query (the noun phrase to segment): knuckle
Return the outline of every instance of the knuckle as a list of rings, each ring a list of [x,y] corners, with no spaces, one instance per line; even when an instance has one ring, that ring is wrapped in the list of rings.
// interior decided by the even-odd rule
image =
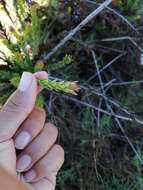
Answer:
[[[40,116],[45,118],[46,117],[46,113],[44,109],[42,108],[37,107],[33,109],[35,110],[34,111],[39,115],[40,115]]]
[[[13,112],[17,113],[22,112],[26,115],[28,115],[30,112],[30,110],[29,110],[27,105],[24,104],[25,101],[23,100],[25,100],[23,94],[22,95],[19,91],[15,91],[15,93],[13,93],[6,103],[3,108],[3,111],[7,112],[11,112],[15,113]]]
[[[50,130],[52,134],[56,137],[58,136],[58,129],[54,124],[50,123],[46,123],[46,127]]]
[[[8,102],[3,109],[4,111],[11,112],[17,112],[21,111],[22,108],[24,112],[24,109],[25,111],[24,107],[23,107],[21,102],[19,101],[15,101],[12,97],[11,100],[10,98]]]
[[[56,144],[55,143],[54,148],[58,153],[59,154],[61,159],[62,159],[62,162],[64,162],[65,156],[65,152],[62,146],[58,144]]]

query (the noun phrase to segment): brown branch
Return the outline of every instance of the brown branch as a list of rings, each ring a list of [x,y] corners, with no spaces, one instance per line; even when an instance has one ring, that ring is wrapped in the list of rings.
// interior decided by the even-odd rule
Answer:
[[[43,61],[47,61],[48,60],[61,48],[78,32],[93,19],[102,11],[113,1],[111,0],[107,0],[104,2],[96,9],[91,13],[78,25],[72,30],[69,33],[66,37],[62,39],[58,45],[52,49],[50,53],[48,53],[45,57],[44,55]]]

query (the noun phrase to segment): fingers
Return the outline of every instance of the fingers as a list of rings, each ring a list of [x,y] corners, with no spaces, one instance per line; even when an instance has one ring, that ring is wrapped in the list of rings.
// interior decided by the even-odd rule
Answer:
[[[64,161],[64,151],[61,146],[57,145],[54,145],[52,149],[48,152],[46,156],[41,159],[33,168],[24,175],[24,178],[26,182],[30,182],[30,183],[35,190],[54,190],[56,185],[56,175],[58,171],[62,165]]]
[[[12,96],[10,97],[0,113],[0,140],[1,142],[11,138],[14,134],[23,121],[25,120],[28,115],[29,115],[33,108],[35,103],[37,92],[37,82],[35,77],[33,74],[26,72],[23,73],[23,74],[18,88]]]
[[[0,143],[0,167],[1,167],[7,171],[8,171],[8,173],[13,175],[16,176],[16,170],[15,172],[16,164],[16,160],[15,149],[12,138],[11,140],[5,141],[2,143]]]
[[[42,129],[43,129],[46,117],[46,115],[44,109],[40,108],[34,108],[34,110],[32,112],[24,122],[19,129],[16,134],[14,138],[15,143],[15,147],[18,149],[23,149],[38,135]]]
[[[37,79],[48,79],[48,75],[47,72],[43,71],[38,71],[40,72],[37,72],[34,74]],[[41,85],[40,87],[39,85],[37,90],[38,94],[42,89]]]
[[[34,190],[55,190],[55,188],[56,184],[52,182],[45,178],[42,179],[37,182],[33,183],[32,182],[32,186]]]
[[[26,119],[33,109],[35,104],[37,94],[42,88],[37,85],[37,79],[47,79],[47,73],[43,71],[33,74],[28,72],[24,72],[21,78],[18,88],[11,96],[3,107],[1,111],[0,112],[0,142],[4,141],[11,138],[15,133],[24,120]]]
[[[22,172],[28,170],[30,168],[39,160],[48,152],[55,142],[58,134],[57,128],[55,126],[50,123],[49,123],[45,125],[45,126],[41,132],[25,149],[19,156],[17,162],[17,171]]]
[[[24,177],[27,182],[35,182],[43,178],[47,179],[54,184],[55,184],[55,181],[57,173],[63,164],[64,160],[64,152],[63,148],[59,145],[55,144],[52,148],[42,159],[33,166],[33,168],[26,173],[25,173]]]

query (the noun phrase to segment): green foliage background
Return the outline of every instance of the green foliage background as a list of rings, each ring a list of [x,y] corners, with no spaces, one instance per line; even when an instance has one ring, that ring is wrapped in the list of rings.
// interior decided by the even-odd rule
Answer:
[[[16,17],[19,24],[11,27],[4,25],[4,19],[0,17],[0,43],[6,46],[8,51],[0,51],[0,58],[3,63],[8,63],[5,65],[0,65],[0,104],[2,105],[14,90],[19,78],[24,70],[32,72],[43,70],[49,71],[52,76],[66,80],[73,80],[77,81],[89,90],[81,89],[80,93],[75,97],[52,91],[44,91],[36,103],[40,106],[44,105],[47,112],[47,119],[55,123],[59,129],[59,142],[64,146],[66,154],[65,163],[58,177],[57,186],[57,190],[96,190],[142,190],[143,184],[142,165],[126,140],[123,134],[112,117],[100,113],[100,119],[98,120],[98,114],[93,107],[98,107],[108,111],[105,101],[101,101],[101,97],[95,96],[91,91],[101,88],[99,80],[95,75],[97,70],[91,54],[91,50],[95,52],[99,69],[103,68],[118,55],[122,54],[124,55],[102,73],[103,82],[106,84],[113,79],[116,79],[115,84],[108,89],[107,96],[118,102],[129,111],[142,117],[143,113],[142,98],[143,100],[142,79],[143,70],[141,61],[143,41],[143,13],[142,0],[114,0],[109,9],[106,9],[92,21],[83,29],[68,43],[53,56],[51,60],[43,63],[43,58],[64,36],[90,13],[98,4],[104,2],[92,0],[91,1],[69,0],[47,0],[45,4],[35,3],[29,4],[24,0],[18,0],[13,2]],[[141,158],[143,157],[143,133],[142,126],[133,122],[129,122],[121,121],[122,126]],[[13,23],[13,17],[7,6],[1,0],[0,10],[5,12],[4,18],[8,17]],[[122,114],[122,112],[119,108],[113,107],[117,115]],[[129,80],[131,83],[127,85],[120,85]]]
[[[44,70],[48,71],[60,69],[64,67],[72,62],[72,57],[69,55],[65,55],[62,59],[58,61],[58,58],[53,64],[52,62],[47,64],[42,61],[42,54],[39,49],[43,42],[46,32],[44,33],[42,29],[44,24],[53,17],[55,16],[55,9],[58,5],[58,1],[48,1],[47,6],[43,7],[39,4],[35,2],[29,4],[24,0],[16,1],[11,1],[11,5],[15,14],[15,18],[12,18],[12,14],[7,7],[8,5],[4,5],[3,2],[0,9],[6,13],[7,20],[8,18],[11,25],[7,26],[2,20],[6,18],[1,17],[1,35],[0,39],[3,46],[7,47],[7,51],[1,50],[1,60],[7,63],[0,71],[0,81],[3,83],[9,83],[15,87],[17,86],[21,75],[24,71],[33,72]],[[63,82],[56,83],[56,79],[52,81],[47,81],[43,83],[41,82],[44,86],[52,90],[56,89],[63,91],[68,92],[68,86]],[[2,93],[0,100],[1,105],[7,100],[5,99],[9,96],[9,92],[7,92],[7,95]],[[14,23],[13,19],[17,19],[17,24]],[[46,11],[48,12],[46,16]],[[41,102],[41,97],[39,101]]]

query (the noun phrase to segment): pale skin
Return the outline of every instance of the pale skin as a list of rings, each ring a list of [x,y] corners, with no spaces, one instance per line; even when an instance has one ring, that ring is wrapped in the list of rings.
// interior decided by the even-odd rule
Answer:
[[[44,79],[48,77],[46,72],[41,71],[34,74],[24,72],[17,90],[15,91],[5,104],[0,112],[0,168],[2,168],[10,174],[16,177],[24,184],[25,184],[28,190],[54,190],[56,185],[56,176],[64,161],[64,151],[62,147],[56,143],[58,132],[57,128],[51,123],[45,123],[46,115],[44,110],[35,106],[36,97],[42,88],[37,85],[37,79]],[[19,149],[21,153],[17,157],[16,153],[16,149]]]

